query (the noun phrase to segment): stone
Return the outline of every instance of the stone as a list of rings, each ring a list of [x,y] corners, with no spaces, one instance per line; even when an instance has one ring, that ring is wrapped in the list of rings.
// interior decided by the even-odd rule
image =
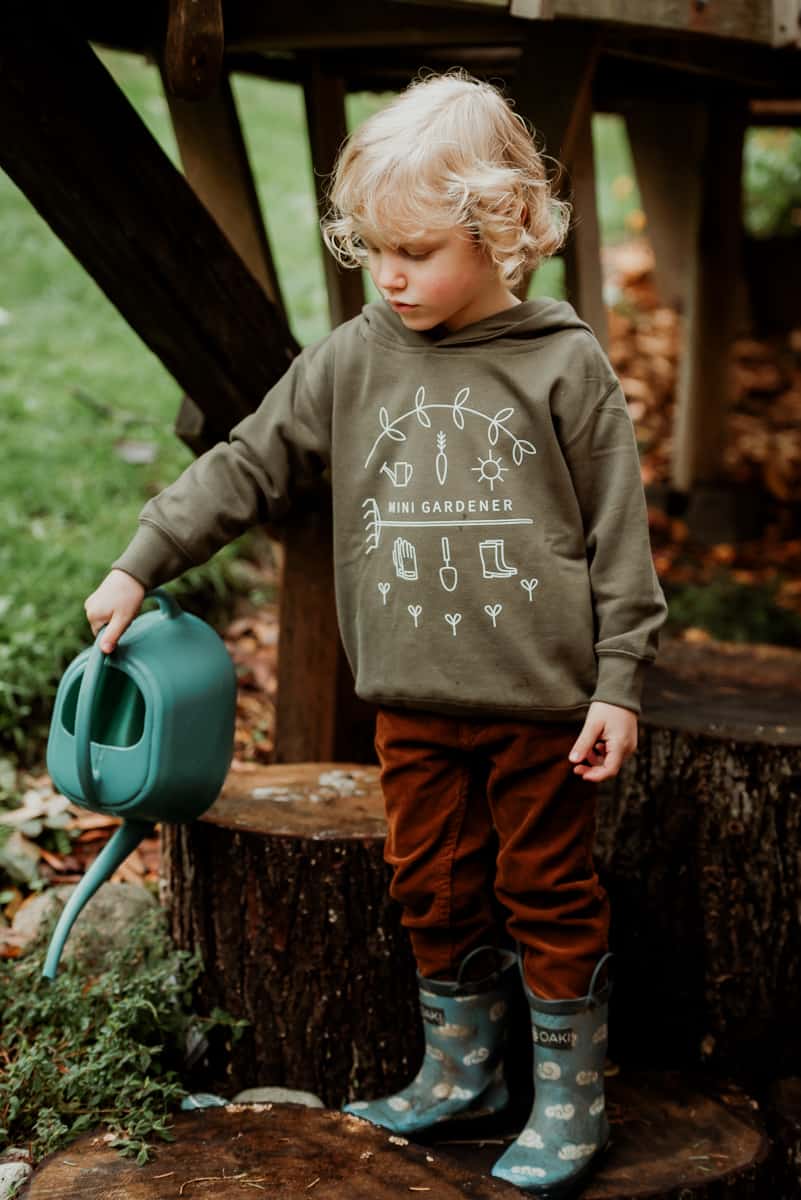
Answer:
[[[86,970],[95,971],[103,969],[109,954],[124,941],[130,928],[149,910],[158,906],[158,902],[148,890],[135,884],[105,882],[98,890],[79,915],[66,944],[62,957],[64,961],[76,958]],[[60,885],[30,899],[16,912],[11,929],[20,934],[27,944],[35,938],[41,925],[49,916],[54,902],[65,903],[74,890],[72,885]]]
[[[0,1200],[9,1200],[18,1194],[22,1186],[26,1184],[32,1174],[32,1168],[26,1162],[0,1162]]]
[[[258,1087],[242,1090],[234,1096],[231,1103],[291,1103],[303,1105],[312,1108],[324,1108],[323,1102],[315,1095],[309,1092],[278,1087]]]

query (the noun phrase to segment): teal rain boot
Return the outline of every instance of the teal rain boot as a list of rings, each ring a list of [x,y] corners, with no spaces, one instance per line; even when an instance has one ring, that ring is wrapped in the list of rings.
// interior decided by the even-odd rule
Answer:
[[[589,1179],[595,1160],[608,1146],[609,1128],[605,1110],[604,1085],[609,984],[596,994],[595,989],[599,974],[612,955],[606,955],[597,963],[586,997],[559,1001],[542,1000],[526,989],[531,1011],[534,1048],[535,1103],[525,1128],[491,1170],[493,1176],[508,1181],[544,1200],[559,1200],[572,1195]]]
[[[498,964],[490,974],[475,982],[464,982],[467,966],[478,954],[492,948],[482,947],[467,956],[462,963],[455,982],[418,978],[425,1040],[425,1055],[419,1072],[408,1086],[392,1096],[372,1101],[357,1101],[346,1105],[343,1110],[397,1133],[407,1134],[422,1130],[453,1117],[472,1118],[494,1114],[505,1107],[509,1098],[503,1075],[502,1055],[505,1036],[507,1003],[501,979],[502,971],[516,961],[510,952],[492,951]]]

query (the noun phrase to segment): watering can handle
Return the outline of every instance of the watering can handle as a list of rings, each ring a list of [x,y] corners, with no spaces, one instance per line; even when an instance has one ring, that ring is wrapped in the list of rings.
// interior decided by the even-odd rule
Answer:
[[[100,806],[91,759],[91,720],[95,697],[103,671],[110,657],[101,650],[100,644],[106,625],[97,634],[84,671],[77,700],[75,720],[75,738],[76,768],[86,806],[96,809]],[[148,598],[155,599],[162,616],[168,619],[174,619],[182,614],[182,610],[173,597],[160,588],[146,594]]]

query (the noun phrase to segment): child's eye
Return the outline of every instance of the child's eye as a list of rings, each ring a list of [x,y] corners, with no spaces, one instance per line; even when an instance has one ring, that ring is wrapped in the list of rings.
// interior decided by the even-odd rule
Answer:
[[[413,252],[409,250],[405,249],[401,252],[408,258],[414,260],[423,260],[430,256],[432,252],[431,250],[426,250]]]

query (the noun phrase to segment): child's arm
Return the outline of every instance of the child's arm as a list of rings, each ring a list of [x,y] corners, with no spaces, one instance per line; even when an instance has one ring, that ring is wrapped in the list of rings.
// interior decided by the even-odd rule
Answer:
[[[577,774],[593,782],[613,777],[636,748],[640,698],[646,668],[656,655],[658,632],[668,612],[651,557],[647,514],[635,436],[622,390],[602,352],[596,346],[592,380],[588,377],[585,385],[589,393],[562,424],[563,450],[581,513],[595,619],[595,649],[598,668],[596,686],[583,728],[570,756]]]
[[[300,354],[255,412],[232,429],[229,441],[218,444],[191,464],[175,482],[146,504],[140,515],[138,531],[105,580],[84,604],[94,632],[105,622],[109,627],[101,648],[111,650],[138,611],[146,591],[209,559],[215,552],[257,522],[276,522],[286,515],[297,487],[320,477],[330,457],[331,398],[326,351],[330,338]]]

